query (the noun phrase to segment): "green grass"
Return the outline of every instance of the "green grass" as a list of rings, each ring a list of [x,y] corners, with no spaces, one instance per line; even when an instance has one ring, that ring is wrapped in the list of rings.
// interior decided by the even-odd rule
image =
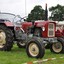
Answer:
[[[26,53],[25,49],[19,49],[15,44],[12,50],[13,51],[8,52],[0,51],[0,64],[21,64],[26,62],[38,60],[34,58],[29,58]],[[64,64],[64,58],[62,59],[58,58],[64,56],[64,54],[54,54],[49,51],[51,50],[46,50],[45,55],[42,59],[52,58],[56,57],[58,59],[49,61],[46,62],[43,62],[43,64]]]

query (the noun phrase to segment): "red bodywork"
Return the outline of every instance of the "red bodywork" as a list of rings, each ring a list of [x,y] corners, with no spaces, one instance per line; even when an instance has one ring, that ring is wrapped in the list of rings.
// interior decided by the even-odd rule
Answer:
[[[64,26],[63,28],[64,25],[59,24],[61,25],[57,24],[58,27],[55,34],[57,36],[55,37],[60,37],[64,36]]]
[[[56,37],[62,37],[63,35],[63,31],[60,29],[58,29],[55,34]]]
[[[7,26],[13,27],[14,26],[12,22],[5,22],[3,23]]]
[[[54,28],[55,36],[53,37],[60,37],[64,36],[64,29],[61,29],[61,27],[57,27],[59,28],[56,30],[56,26],[57,26],[55,22],[43,21],[39,22],[41,21],[37,22],[35,22],[34,25],[39,28],[45,27],[45,31],[40,32],[42,33],[42,37],[48,37],[48,27],[49,23],[53,23],[54,24]],[[32,22],[23,22],[22,24],[22,28],[24,29],[25,33],[29,27],[32,27]],[[11,22],[4,22],[6,26],[10,27],[14,27],[13,23]]]
[[[42,37],[48,37],[48,27],[49,23],[53,23],[55,25],[54,29],[55,35],[55,37],[60,37],[64,36],[64,29],[60,29],[62,28],[60,26],[56,31],[56,23],[55,22],[43,21],[41,22],[35,22],[34,24],[35,26],[40,28],[45,27],[45,31],[42,31]],[[24,29],[25,33],[29,27],[32,27],[32,22],[23,22],[22,24],[22,28]],[[13,27],[14,26],[12,22],[4,22],[6,26]]]
[[[38,21],[34,23],[35,26],[42,29],[44,27],[45,27],[45,31],[42,31],[42,37],[46,37],[44,38],[48,37],[48,27],[49,23],[53,23],[54,25],[54,32],[55,34],[56,27],[56,23],[55,22],[45,21],[40,21],[42,22],[39,21],[38,23]],[[22,23],[22,27],[26,32],[28,28],[32,26],[32,22],[26,22]],[[55,37],[55,36],[54,35],[54,37]]]

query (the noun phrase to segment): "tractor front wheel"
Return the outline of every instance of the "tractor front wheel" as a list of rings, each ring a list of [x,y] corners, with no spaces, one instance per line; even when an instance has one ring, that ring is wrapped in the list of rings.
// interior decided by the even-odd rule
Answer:
[[[26,50],[27,54],[29,57],[38,58],[42,58],[44,56],[45,52],[44,46],[43,43],[39,42],[35,40],[36,41],[33,41],[29,42],[26,46]]]

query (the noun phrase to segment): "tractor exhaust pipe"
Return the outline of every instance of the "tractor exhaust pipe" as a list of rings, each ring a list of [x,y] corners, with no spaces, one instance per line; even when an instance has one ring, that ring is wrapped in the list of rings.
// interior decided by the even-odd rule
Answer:
[[[49,20],[48,19],[48,12],[47,8],[47,4],[46,2],[45,11],[45,21]]]

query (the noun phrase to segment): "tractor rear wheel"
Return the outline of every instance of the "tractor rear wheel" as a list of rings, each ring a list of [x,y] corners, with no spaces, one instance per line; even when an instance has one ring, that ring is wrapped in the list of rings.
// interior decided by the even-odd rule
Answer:
[[[13,45],[13,34],[11,30],[5,26],[4,25],[0,25],[0,50],[3,51],[10,51]]]
[[[59,54],[60,53],[64,53],[64,39],[62,38],[58,38],[58,40],[57,38],[58,42],[50,45],[50,48],[51,52]]]
[[[40,42],[35,40],[36,41],[33,41],[29,42],[26,46],[26,50],[27,54],[29,57],[38,58],[42,58],[44,56],[45,52],[44,44]]]

